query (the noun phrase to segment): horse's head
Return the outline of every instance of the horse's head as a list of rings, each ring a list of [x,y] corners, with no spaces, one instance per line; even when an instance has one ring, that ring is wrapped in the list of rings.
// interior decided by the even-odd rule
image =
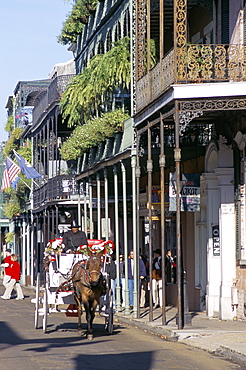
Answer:
[[[86,273],[88,282],[93,286],[95,286],[98,284],[101,274],[101,256],[103,255],[103,251],[101,251],[98,253],[94,253],[90,251],[89,252],[89,258],[86,265]]]

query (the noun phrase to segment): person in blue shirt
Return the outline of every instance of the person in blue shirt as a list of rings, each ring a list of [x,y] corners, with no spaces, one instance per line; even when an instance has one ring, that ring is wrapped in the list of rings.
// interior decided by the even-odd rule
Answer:
[[[128,282],[129,296],[129,300],[130,308],[133,309],[133,301],[134,281],[134,254],[133,250],[131,250],[129,255],[128,264]],[[139,260],[139,275],[140,281],[145,278],[146,274],[146,270],[145,265],[142,259],[140,257]]]

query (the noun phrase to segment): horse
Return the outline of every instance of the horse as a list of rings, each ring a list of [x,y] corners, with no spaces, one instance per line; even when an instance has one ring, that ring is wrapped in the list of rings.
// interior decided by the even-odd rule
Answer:
[[[76,302],[78,306],[78,334],[82,335],[81,317],[82,313],[82,303],[86,312],[87,330],[87,339],[93,340],[92,325],[95,315],[95,311],[100,299],[101,295],[105,294],[105,287],[102,273],[101,272],[101,258],[104,252],[103,250],[97,253],[93,253],[88,247],[87,249],[89,258],[85,264],[79,262],[74,265],[72,272],[72,280],[74,291],[74,295]]]

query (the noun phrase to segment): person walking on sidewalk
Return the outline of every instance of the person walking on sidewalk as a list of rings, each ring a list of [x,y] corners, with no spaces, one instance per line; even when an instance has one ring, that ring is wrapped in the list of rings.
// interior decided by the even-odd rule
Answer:
[[[4,273],[3,284],[6,289],[6,284],[10,281],[11,277],[10,275],[11,255],[11,249],[6,249],[5,256],[5,258],[2,264],[1,263],[1,267],[4,267]]]
[[[134,270],[133,272],[134,266],[134,254],[133,250],[131,251],[130,252],[128,262],[128,282],[129,296],[130,308],[133,309],[133,300],[134,282]],[[146,274],[146,269],[143,261],[142,258],[139,258],[139,275],[140,281],[145,278]]]
[[[18,258],[17,254],[12,254],[11,257],[9,274],[10,273],[11,280],[6,284],[6,288],[5,292],[3,296],[1,296],[2,299],[9,300],[11,296],[11,292],[15,286],[17,292],[17,296],[16,300],[22,300],[25,298],[24,297],[21,286],[19,282],[21,274],[20,269],[20,265],[18,262]]]
[[[161,275],[162,264],[161,249],[156,249],[154,252],[154,258],[152,268],[152,282],[153,302],[154,308],[161,307],[162,307],[162,273]]]

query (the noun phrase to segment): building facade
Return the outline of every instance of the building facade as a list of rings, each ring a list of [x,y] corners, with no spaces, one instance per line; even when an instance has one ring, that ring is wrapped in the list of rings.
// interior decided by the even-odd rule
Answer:
[[[82,34],[78,38],[75,54],[75,70],[78,75],[94,55],[107,52],[118,39],[129,36],[131,40],[131,90],[124,92],[124,100],[130,98],[129,110],[132,118],[125,122],[124,130],[116,136],[87,151],[80,160],[81,166],[78,171],[75,163],[69,166],[73,172],[71,179],[62,174],[61,167],[66,169],[67,163],[63,163],[58,152],[59,143],[69,134],[60,123],[58,101],[55,95],[49,101],[49,96],[58,80],[51,82],[39,105],[35,106],[31,135],[33,139],[34,163],[37,170],[45,176],[47,182],[34,188],[33,209],[34,224],[37,229],[39,261],[46,242],[57,232],[60,223],[59,216],[69,214],[79,219],[89,238],[111,239],[115,242],[117,258],[121,252],[125,257],[125,262],[131,248],[138,255],[148,256],[150,268],[150,285],[152,278],[153,249],[161,248],[163,258],[169,248],[177,262],[176,272],[166,286],[163,273],[164,304],[174,304],[178,306],[178,321],[181,328],[184,323],[184,308],[183,291],[187,290],[189,309],[195,311],[206,310],[209,317],[218,317],[223,320],[245,319],[246,294],[245,277],[245,144],[246,138],[245,109],[245,10],[243,1],[182,0],[151,2],[144,0],[131,1],[99,1],[96,11],[91,14]],[[138,292],[138,280],[135,275],[135,294],[134,315],[139,315]],[[63,181],[72,181],[71,192],[65,192]],[[150,320],[152,320],[152,292],[150,291]],[[113,91],[112,99],[117,101],[117,92]],[[117,306],[121,306],[117,289]],[[129,315],[129,301],[125,312]]]

